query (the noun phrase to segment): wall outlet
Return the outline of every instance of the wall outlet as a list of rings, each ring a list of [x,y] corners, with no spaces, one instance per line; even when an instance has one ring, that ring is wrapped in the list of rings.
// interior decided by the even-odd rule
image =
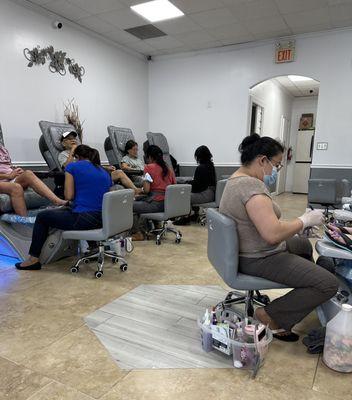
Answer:
[[[317,150],[327,150],[328,148],[328,142],[318,142],[317,145]]]

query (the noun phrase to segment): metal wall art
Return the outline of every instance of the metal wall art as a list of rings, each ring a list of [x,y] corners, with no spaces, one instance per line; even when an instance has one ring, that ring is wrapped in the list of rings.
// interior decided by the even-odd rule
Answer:
[[[60,51],[55,51],[53,46],[49,46],[40,50],[40,46],[36,46],[32,50],[25,48],[23,52],[25,57],[29,62],[27,66],[31,67],[34,65],[44,65],[48,60],[49,64],[49,70],[54,73],[56,72],[63,76],[66,75],[66,66],[67,66],[69,73],[73,75],[77,79],[82,83],[82,77],[85,73],[85,70],[83,66],[79,66],[73,59],[66,57],[66,52]]]

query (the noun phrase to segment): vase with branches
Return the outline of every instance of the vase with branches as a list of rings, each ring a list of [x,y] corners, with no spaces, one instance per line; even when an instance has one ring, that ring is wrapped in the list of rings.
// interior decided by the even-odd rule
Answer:
[[[67,122],[68,123],[74,126],[74,127],[81,142],[82,144],[83,138],[83,125],[84,121],[81,122],[80,120],[78,106],[75,102],[74,98],[70,99],[72,100],[68,100],[68,102],[64,104],[64,116]]]

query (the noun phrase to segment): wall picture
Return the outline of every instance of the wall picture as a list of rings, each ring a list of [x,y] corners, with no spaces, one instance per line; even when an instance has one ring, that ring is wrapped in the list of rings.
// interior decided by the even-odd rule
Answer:
[[[299,126],[299,130],[309,130],[314,129],[313,123],[314,119],[314,114],[312,113],[308,113],[310,114],[302,114],[300,120]]]

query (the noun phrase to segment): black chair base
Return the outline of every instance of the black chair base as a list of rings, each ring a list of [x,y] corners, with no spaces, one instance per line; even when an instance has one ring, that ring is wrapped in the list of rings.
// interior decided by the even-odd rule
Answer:
[[[226,297],[224,301],[220,302],[216,307],[221,307],[224,309],[233,305],[245,304],[245,309],[243,317],[253,317],[254,313],[254,305],[258,306],[263,307],[270,303],[270,298],[266,295],[261,294],[259,290],[253,291],[255,290],[248,290],[243,292],[233,291],[229,292]]]

